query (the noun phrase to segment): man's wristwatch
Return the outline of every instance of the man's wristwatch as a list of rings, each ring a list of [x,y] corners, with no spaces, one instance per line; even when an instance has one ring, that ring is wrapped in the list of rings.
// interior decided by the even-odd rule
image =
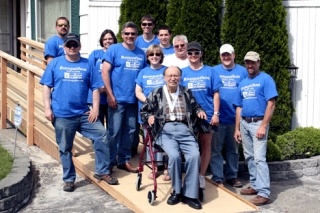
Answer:
[[[218,111],[214,112],[214,114],[215,115],[219,116],[221,114],[219,113],[221,112]]]

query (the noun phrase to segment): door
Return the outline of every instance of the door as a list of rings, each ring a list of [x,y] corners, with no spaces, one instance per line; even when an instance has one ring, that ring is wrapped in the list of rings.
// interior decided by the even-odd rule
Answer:
[[[0,50],[1,50],[9,54],[13,55],[13,20],[12,13],[13,9],[12,2],[11,0],[0,0],[0,46]]]

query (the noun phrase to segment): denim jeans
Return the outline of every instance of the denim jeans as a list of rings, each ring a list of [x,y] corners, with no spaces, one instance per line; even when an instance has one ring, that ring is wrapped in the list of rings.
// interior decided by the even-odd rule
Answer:
[[[233,178],[237,178],[239,158],[238,147],[238,143],[234,139],[234,131],[235,125],[231,124],[219,124],[219,131],[215,133],[212,140],[211,149],[211,158],[210,165],[211,171],[213,175],[212,180],[216,182],[223,182],[224,178],[224,173],[227,180],[229,180]],[[226,152],[225,160],[226,164],[225,165],[225,173],[224,170],[224,161],[222,153],[223,145],[225,145],[225,154]]]
[[[184,124],[180,122],[167,122],[164,126],[156,142],[159,146],[160,145],[167,154],[169,158],[168,167],[169,175],[172,180],[172,186],[176,193],[180,194],[181,193],[185,196],[191,198],[198,198],[199,182],[200,155],[199,150],[199,146],[189,128]],[[184,170],[185,168],[186,172],[184,180],[184,184],[182,184],[182,170],[183,172],[181,153],[184,155],[185,159]]]
[[[258,195],[268,198],[270,194],[270,182],[269,169],[266,160],[267,143],[269,124],[267,128],[265,137],[261,139],[256,138],[256,133],[262,122],[263,121],[253,122],[249,123],[241,119],[240,124],[240,129],[242,140],[245,159],[246,163],[247,163],[250,177],[250,183],[252,188],[258,191]]]
[[[72,159],[72,150],[74,138],[77,131],[81,133],[84,137],[91,139],[94,147],[95,155],[95,174],[110,174],[109,169],[110,159],[109,144],[107,140],[107,134],[106,130],[103,126],[100,121],[98,121],[91,123],[88,120],[88,114],[83,114],[75,117],[65,118],[55,118],[53,124],[55,128],[56,138],[57,143],[59,147],[60,158],[63,168],[63,182],[74,182],[76,178],[76,174],[74,165]]]
[[[108,137],[110,144],[110,153],[111,167],[116,165],[120,165],[130,161],[131,157],[131,150],[132,144],[135,139],[135,135],[137,119],[137,104],[122,103],[118,103],[116,109],[108,108]]]

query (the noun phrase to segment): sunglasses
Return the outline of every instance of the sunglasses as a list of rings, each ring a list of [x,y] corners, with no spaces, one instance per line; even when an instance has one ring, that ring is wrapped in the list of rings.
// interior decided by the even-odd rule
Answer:
[[[133,36],[137,35],[136,34],[135,32],[123,32],[123,34],[127,36],[131,34]]]
[[[188,51],[187,54],[190,55],[200,55],[201,51]]]
[[[152,23],[143,23],[140,25],[145,26],[152,26],[154,24]]]
[[[156,55],[154,56],[160,57],[162,55],[159,53],[151,53],[147,56],[153,56]]]
[[[180,44],[178,45],[174,45],[174,49],[175,47],[176,49],[180,47],[182,48],[185,47],[185,44]]]
[[[57,26],[61,27],[65,26],[63,27],[68,27],[68,25],[66,24],[58,24]]]
[[[73,48],[71,47],[75,48],[78,48],[79,46],[79,44],[77,43],[70,42],[65,45],[67,48]]]

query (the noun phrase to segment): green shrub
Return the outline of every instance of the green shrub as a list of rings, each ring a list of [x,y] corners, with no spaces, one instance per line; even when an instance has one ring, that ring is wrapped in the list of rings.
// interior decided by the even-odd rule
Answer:
[[[301,127],[286,133],[282,135],[277,136],[276,144],[280,148],[281,152],[281,158],[285,160],[290,159],[306,158],[320,154],[320,129],[315,128],[311,127],[305,127],[303,128]]]
[[[268,140],[267,145],[267,155],[266,157],[268,162],[273,161],[277,161],[282,160],[281,156],[281,152],[279,148],[272,140]]]
[[[1,146],[0,147],[0,179],[1,180],[7,176],[11,170],[12,166],[13,160],[12,156]]]

